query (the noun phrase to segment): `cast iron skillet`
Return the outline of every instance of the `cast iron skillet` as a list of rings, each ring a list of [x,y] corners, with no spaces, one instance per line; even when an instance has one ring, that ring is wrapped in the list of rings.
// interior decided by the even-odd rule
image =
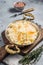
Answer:
[[[18,45],[14,44],[16,45],[10,45],[12,44],[7,45],[8,49],[8,51],[5,50],[6,46],[6,45],[0,48],[0,61],[5,57],[8,52],[11,53],[9,52],[13,53],[12,52],[14,53],[12,54],[19,53],[21,52],[21,48],[20,50],[21,47],[23,51],[22,52],[24,53],[28,53],[37,43],[43,39],[43,28],[42,28],[38,25],[34,23],[29,19],[30,20],[26,19],[22,19],[25,20],[27,20],[31,22],[36,28],[39,32],[38,36],[34,43],[33,42],[32,47],[30,44],[31,48],[27,48],[29,49],[25,48],[26,47],[22,45]],[[12,51],[11,49],[14,48],[16,47],[16,50]],[[23,46],[24,48],[24,49],[22,48]],[[19,20],[18,19],[18,21],[19,21]],[[28,46],[29,46],[29,45],[28,44]]]

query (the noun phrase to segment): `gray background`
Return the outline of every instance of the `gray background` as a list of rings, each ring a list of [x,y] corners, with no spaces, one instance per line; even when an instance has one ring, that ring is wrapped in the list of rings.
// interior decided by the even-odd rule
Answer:
[[[15,18],[10,18],[11,15],[15,14],[15,13],[18,13],[14,11],[12,9],[15,9],[13,8],[13,2],[16,2],[16,1],[22,1],[26,3],[26,5],[24,9],[24,11],[25,9],[32,8],[33,7],[35,10],[34,12],[32,12],[34,14],[35,17],[35,20],[34,21],[35,23],[37,23],[42,26],[41,27],[43,28],[43,0],[0,0],[0,46],[3,46],[4,44],[3,40],[2,40],[1,33],[2,31],[5,30],[8,24],[13,21],[15,20],[18,20],[23,18],[23,15],[19,16]],[[18,60],[22,57],[20,55],[8,56],[7,60],[6,59],[4,61],[7,62],[8,64],[10,64],[10,65],[17,65],[18,64]],[[36,65],[40,64],[39,65],[43,65],[43,54],[42,54],[41,58],[38,63],[38,61]],[[41,41],[39,45],[38,44],[36,48],[43,44],[43,41],[42,42]],[[13,60],[15,60],[13,61]],[[12,64],[12,63],[14,63]],[[20,12],[19,13],[20,13]],[[14,62],[15,61],[15,62]],[[1,65],[1,64],[0,65]]]

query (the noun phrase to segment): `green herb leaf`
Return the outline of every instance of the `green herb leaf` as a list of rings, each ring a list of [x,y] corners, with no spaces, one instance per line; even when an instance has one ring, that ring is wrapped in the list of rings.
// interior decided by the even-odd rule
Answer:
[[[19,61],[20,64],[25,65],[27,64],[28,65],[31,63],[35,63],[37,61],[38,61],[41,56],[41,54],[43,51],[43,44],[42,46],[33,51],[29,53],[25,56]],[[32,62],[32,61],[33,61],[34,62]]]

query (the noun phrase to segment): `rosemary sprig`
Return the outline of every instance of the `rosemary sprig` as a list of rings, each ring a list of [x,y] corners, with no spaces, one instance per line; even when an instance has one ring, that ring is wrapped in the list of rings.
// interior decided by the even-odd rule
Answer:
[[[23,65],[27,65],[35,63],[38,59],[39,60],[40,57],[42,52],[43,52],[43,45],[41,46],[35,50],[29,53],[20,60],[19,63]]]

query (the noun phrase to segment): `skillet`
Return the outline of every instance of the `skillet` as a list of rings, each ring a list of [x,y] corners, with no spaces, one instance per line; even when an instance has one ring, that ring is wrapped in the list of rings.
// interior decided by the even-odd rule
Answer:
[[[21,53],[21,52],[25,54],[27,53],[39,43],[43,38],[43,28],[40,27],[42,26],[40,26],[29,19],[25,19],[25,18],[21,20],[25,21],[23,20],[29,21],[33,24],[38,31],[38,36],[36,40],[35,40],[33,44],[29,45],[18,45],[14,44],[16,45],[11,45],[8,39],[7,39],[9,43],[6,45],[0,48],[0,61],[5,57],[7,53],[13,54],[17,53]],[[15,46],[16,50],[14,48],[14,51],[12,51],[12,47],[13,49]],[[19,21],[18,19],[17,21]],[[7,51],[6,49],[7,47]],[[4,37],[3,38],[4,40]],[[3,53],[3,54],[2,55],[2,53]]]

